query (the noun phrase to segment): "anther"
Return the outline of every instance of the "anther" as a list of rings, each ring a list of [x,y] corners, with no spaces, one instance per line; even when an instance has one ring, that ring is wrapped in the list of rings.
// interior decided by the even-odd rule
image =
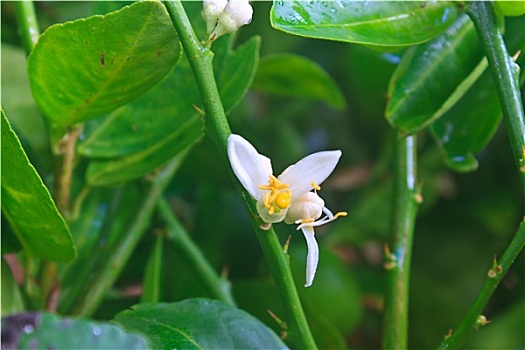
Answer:
[[[335,214],[333,220],[337,219],[339,217],[343,217],[348,215],[348,213],[346,212],[339,212]]]
[[[320,191],[321,189],[321,187],[314,182],[313,180],[311,183],[312,188],[316,190],[316,191]]]

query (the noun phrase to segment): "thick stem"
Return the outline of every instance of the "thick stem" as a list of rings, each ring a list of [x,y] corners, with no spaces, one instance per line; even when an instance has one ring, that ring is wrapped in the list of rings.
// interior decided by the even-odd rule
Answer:
[[[194,75],[202,100],[205,112],[204,121],[204,130],[207,136],[212,140],[222,156],[226,157],[227,153],[226,151],[227,139],[231,132],[218,90],[214,75],[212,63],[214,55],[210,48],[202,45],[197,38],[192,26],[180,1],[165,1],[164,3],[169,13],[175,28],[178,34]]]
[[[470,332],[485,324],[482,312],[487,303],[497,287],[506,274],[517,257],[523,249],[525,245],[525,221],[522,222],[516,234],[499,261],[495,259],[492,266],[487,273],[487,277],[481,289],[472,305],[456,330],[446,337],[439,347],[439,349],[458,349],[466,339]]]
[[[36,16],[35,14],[33,1],[14,1],[13,4],[15,10],[15,14],[18,26],[19,34],[20,36],[27,55],[31,52],[34,46],[37,41],[40,34]]]
[[[175,173],[179,168],[188,151],[186,150],[181,153],[167,163],[161,172],[153,180],[145,199],[142,204],[133,222],[126,231],[126,235],[111,255],[106,264],[101,270],[85,292],[84,298],[77,303],[72,312],[84,316],[90,316],[95,312],[105,296],[120,274],[122,270],[126,265],[131,255],[148,227],[151,218],[155,209],[157,201]]]
[[[218,275],[197,246],[191,239],[189,235],[182,225],[173,213],[167,201],[163,198],[159,198],[157,205],[157,209],[168,227],[167,238],[178,246],[192,263],[199,273],[199,276],[207,286],[214,297],[232,305],[236,305],[232,296],[229,282]]]
[[[492,2],[486,1],[474,1],[469,6],[467,12],[473,21],[485,51],[497,90],[500,103],[505,120],[511,143],[512,149],[522,180],[525,187],[525,118],[519,87],[519,72],[517,65],[513,62],[512,57],[508,54],[503,37],[498,27],[497,18],[493,8]]]
[[[417,211],[421,198],[416,185],[416,136],[408,135],[395,138],[394,152],[395,162],[394,185],[393,230],[393,242],[391,248],[385,247],[386,260],[385,267],[387,274],[387,288],[385,298],[385,309],[383,333],[383,349],[402,349],[407,348],[408,314],[410,267],[411,262],[413,235]]]
[[[200,92],[205,112],[204,126],[206,134],[214,143],[224,160],[229,165],[227,154],[227,139],[231,133],[217,88],[212,65],[213,54],[208,47],[203,46],[197,38],[180,1],[165,1],[164,3],[169,13],[191,66]],[[294,348],[308,349],[317,348],[307,323],[291,273],[288,256],[283,249],[274,230],[265,231],[260,229],[261,222],[257,218],[254,202],[250,195],[245,191],[239,183],[235,181],[236,187],[243,198],[246,207],[250,214],[251,221],[258,238],[271,273],[278,288],[286,315],[287,339]]]

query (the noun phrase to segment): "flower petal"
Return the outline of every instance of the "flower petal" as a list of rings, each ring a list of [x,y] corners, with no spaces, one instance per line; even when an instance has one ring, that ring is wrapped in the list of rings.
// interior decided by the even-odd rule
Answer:
[[[262,195],[263,192],[258,188],[259,185],[268,184],[269,176],[272,175],[272,168],[270,159],[258,153],[256,149],[246,140],[242,137],[233,133],[228,139],[228,155],[233,171],[243,186],[255,199],[259,199]]]
[[[312,285],[315,275],[318,263],[319,257],[319,251],[317,242],[316,242],[314,230],[312,227],[307,226],[302,228],[302,230],[306,240],[308,248],[306,267],[306,282],[305,287],[308,287]]]
[[[334,170],[341,156],[342,152],[338,150],[336,151],[325,151],[312,154],[302,159],[295,164],[288,167],[278,178],[281,182],[289,185],[289,188],[292,194],[292,201],[300,197],[314,188],[310,185],[313,181],[318,185],[322,183]]]

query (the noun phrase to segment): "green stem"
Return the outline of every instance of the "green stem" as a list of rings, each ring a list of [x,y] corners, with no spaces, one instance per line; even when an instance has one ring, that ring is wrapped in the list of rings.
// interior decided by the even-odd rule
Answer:
[[[84,297],[74,308],[72,312],[82,316],[90,316],[95,312],[105,296],[120,274],[143,235],[147,228],[156,206],[157,201],[175,173],[179,168],[188,151],[187,149],[171,160],[170,160],[160,173],[156,175],[153,181],[138,213],[122,241],[116,246],[116,250],[112,253],[105,266],[96,277],[85,292]]]
[[[501,33],[498,27],[497,18],[491,2],[487,1],[474,1],[469,6],[467,12],[471,18],[475,26],[487,57],[494,81],[496,85],[500,104],[505,118],[513,152],[524,185],[525,187],[525,120],[523,106],[520,94],[519,85],[519,70],[508,53]]]
[[[516,234],[499,261],[494,260],[493,265],[487,274],[487,278],[472,305],[456,330],[450,335],[446,337],[439,347],[439,349],[456,349],[460,347],[470,332],[487,323],[480,318],[483,310],[490,298],[501,281],[504,277],[519,254],[523,249],[525,245],[525,219],[521,224]]]
[[[169,13],[193,72],[201,96],[205,111],[204,122],[204,130],[206,134],[212,141],[220,152],[222,156],[226,157],[226,153],[227,139],[231,132],[218,90],[214,75],[212,63],[214,55],[210,48],[202,45],[197,38],[192,26],[180,1],[163,1]]]
[[[205,133],[212,141],[229,167],[229,162],[227,156],[227,139],[231,133],[217,88],[212,66],[213,54],[208,47],[203,46],[197,38],[180,1],[165,1],[164,3],[169,13],[191,66],[200,92],[206,115],[204,121]],[[288,256],[283,249],[273,228],[267,231],[260,229],[262,222],[258,221],[253,199],[236,180],[236,187],[244,200],[245,205],[250,214],[251,221],[261,246],[271,273],[279,291],[285,312],[287,326],[286,333],[289,341],[294,348],[308,349],[317,348],[307,323],[291,273]]]
[[[185,229],[173,213],[167,201],[163,198],[159,198],[157,205],[157,209],[168,227],[167,238],[180,247],[199,272],[199,276],[207,286],[215,298],[235,306],[235,302],[232,296],[229,282],[222,278],[218,275],[197,246],[191,239]]]
[[[26,54],[29,55],[38,39],[40,32],[37,21],[37,18],[35,14],[33,1],[14,1],[13,4],[15,10],[15,14],[18,25],[19,34],[22,40],[23,45],[26,51]]]
[[[161,299],[162,280],[163,264],[163,257],[164,235],[157,234],[149,258],[146,265],[142,286],[142,294],[140,300],[141,303],[158,303]]]
[[[383,333],[383,349],[400,349],[407,348],[408,314],[410,267],[415,220],[418,207],[421,201],[416,184],[416,137],[410,135],[395,138],[394,152],[395,162],[394,185],[393,230],[393,239],[392,248],[385,247],[386,258],[385,267],[387,274],[387,288],[385,298],[385,311]]]

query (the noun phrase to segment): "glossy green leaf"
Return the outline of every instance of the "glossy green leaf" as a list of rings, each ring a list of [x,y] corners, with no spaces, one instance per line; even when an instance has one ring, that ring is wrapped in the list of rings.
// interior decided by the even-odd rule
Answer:
[[[69,230],[64,220],[58,211],[48,190],[33,166],[29,161],[17,137],[2,110],[1,115],[1,149],[2,159],[1,190],[2,200],[1,204],[2,210],[26,252],[33,257],[51,261],[58,261],[62,262],[69,261],[75,258],[76,253]]]
[[[391,79],[389,90],[389,102],[386,109],[386,118],[394,126],[404,132],[409,133],[416,132],[441,116],[459,100],[479,77],[486,67],[486,62],[483,58],[483,51],[477,36],[475,28],[467,15],[462,15],[447,31],[438,37],[426,43],[407,50]]]
[[[454,3],[446,1],[392,1],[388,2],[378,1],[358,1],[342,0],[340,1],[275,1],[271,11],[270,18],[273,27],[291,34],[313,38],[339,41],[383,47],[402,47],[422,43],[439,34],[443,31],[454,21],[457,12]]]
[[[88,183],[93,186],[101,186],[118,185],[145,175],[159,167],[179,153],[187,149],[202,136],[202,123],[198,115],[192,114],[179,128],[175,129],[172,133],[155,144],[143,150],[124,157],[106,160],[92,160],[85,175]]]
[[[262,58],[257,71],[252,88],[258,91],[283,96],[288,96],[299,97],[322,101],[335,108],[340,109],[345,107],[346,103],[343,94],[335,82],[324,69],[314,62],[302,56],[290,54],[274,54],[276,55],[266,56]]]
[[[155,1],[142,1],[103,16],[95,16],[49,27],[40,37],[28,60],[28,68],[32,92],[39,107],[46,117],[59,126],[66,126],[103,115],[141,95],[155,85],[169,72],[180,57],[181,48],[169,16],[162,3]]]
[[[63,318],[47,313],[24,313],[2,319],[2,347],[21,349],[148,349],[148,341],[140,335],[124,331],[121,327],[112,324],[68,318]]]
[[[1,284],[2,288],[1,305],[1,315],[4,317],[24,310],[24,303],[19,289],[14,279],[10,269],[7,263],[2,258],[1,263]]]
[[[158,302],[160,298],[161,281],[163,266],[163,247],[164,237],[161,235],[157,235],[146,266],[143,282],[141,299],[141,303],[149,303]]]
[[[132,103],[117,110],[99,127],[89,137],[79,148],[79,153],[95,158],[108,158],[92,160],[88,169],[87,179],[90,184],[99,186],[119,183],[135,179],[152,171],[163,164],[168,160],[191,145],[203,135],[201,117],[192,104],[200,105],[200,96],[194,81],[188,62],[184,59],[175,68],[168,78],[152,90]],[[254,37],[233,51],[226,52],[224,62],[220,67],[218,82],[219,90],[223,99],[224,109],[229,110],[244,96],[252,81],[257,66],[260,41],[259,37]]]
[[[127,310],[120,313],[113,320],[131,331],[140,331],[149,336],[153,348],[215,349],[281,349],[286,347],[274,333],[257,319],[245,312],[222,302],[203,299],[191,299],[180,302],[172,303],[141,304],[137,305],[131,310]]]
[[[499,126],[502,116],[497,94],[490,72],[487,71],[453,108],[432,124],[430,129],[438,142],[443,148],[447,165],[457,171],[471,171],[477,169],[478,163],[475,157],[489,142]]]

